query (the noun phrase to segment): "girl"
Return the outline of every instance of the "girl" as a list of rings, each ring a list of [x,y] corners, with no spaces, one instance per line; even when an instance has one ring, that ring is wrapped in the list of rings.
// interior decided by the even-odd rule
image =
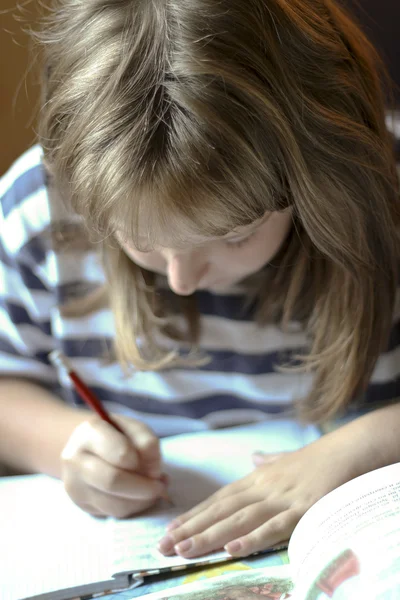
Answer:
[[[1,316],[0,457],[9,466],[61,476],[73,501],[94,515],[129,516],[151,505],[166,491],[160,472],[159,436],[259,420],[272,414],[297,412],[300,418],[318,423],[355,405],[376,408],[301,450],[273,458],[174,522],[160,544],[161,552],[193,557],[224,546],[233,556],[244,555],[288,538],[301,515],[320,497],[352,477],[399,460],[400,405],[394,402],[400,392],[395,302],[398,268],[399,193],[392,139],[385,126],[384,99],[378,74],[381,65],[373,48],[342,7],[328,0],[59,0],[42,37],[46,64],[45,96],[40,116],[40,143],[17,161],[1,182]],[[67,380],[50,365],[47,355],[54,348],[61,348],[84,378],[117,417],[127,435],[122,435],[82,409]]]

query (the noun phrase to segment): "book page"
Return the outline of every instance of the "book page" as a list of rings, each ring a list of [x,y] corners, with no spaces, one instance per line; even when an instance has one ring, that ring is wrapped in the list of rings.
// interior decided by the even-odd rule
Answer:
[[[79,509],[68,497],[61,482],[43,475],[34,475],[25,477],[0,478],[0,600],[14,600],[47,592],[84,585],[89,583],[112,579],[110,545],[105,538],[104,522],[94,518]]]
[[[176,436],[162,440],[162,449],[166,472],[170,479],[169,492],[174,506],[168,506],[164,503],[144,516],[126,520],[110,522],[114,536],[115,572],[136,571],[143,571],[176,567],[180,565],[197,563],[201,560],[215,560],[228,559],[229,555],[225,551],[207,555],[204,559],[185,559],[179,556],[165,557],[157,551],[157,543],[166,532],[166,526],[173,519],[207,498],[221,487],[246,475],[253,470],[251,454],[255,451],[275,452],[295,450],[318,438],[318,430],[312,426],[301,426],[293,421],[283,420],[273,420],[266,422],[209,432]]]
[[[250,426],[179,436],[162,440],[162,446],[165,459],[165,470],[171,478],[170,492],[175,506],[164,503],[142,516],[121,521],[96,519],[78,508],[66,494],[62,482],[43,475],[0,478],[0,600],[14,600],[66,589],[76,588],[111,580],[114,573],[149,571],[195,562],[176,557],[165,558],[156,549],[157,542],[164,534],[168,522],[227,483],[245,475],[252,470],[251,453],[258,449],[273,452],[297,449],[319,437],[318,430],[313,427],[302,427],[291,421],[274,420]],[[55,594],[52,598],[67,597],[62,594]],[[225,552],[213,557],[226,557]]]
[[[293,534],[289,546],[289,554],[294,580],[301,597],[321,600],[328,597],[336,599],[354,597],[367,599],[390,598],[392,591],[396,590],[395,598],[400,597],[400,462],[366,474],[351,481],[338,488],[317,502],[300,521]]]
[[[285,565],[231,573],[202,580],[196,582],[169,588],[162,591],[152,593],[143,597],[147,600],[290,600],[295,600],[292,590],[293,586],[290,576],[290,567]]]

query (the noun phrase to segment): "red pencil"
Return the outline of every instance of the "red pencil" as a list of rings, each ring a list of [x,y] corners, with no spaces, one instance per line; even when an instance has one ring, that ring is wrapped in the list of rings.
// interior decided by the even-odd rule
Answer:
[[[122,429],[110,416],[99,400],[77,374],[70,366],[67,359],[60,350],[55,350],[48,354],[49,359],[56,368],[64,369],[67,373],[73,383],[76,390],[79,395],[89,408],[95,411],[100,417],[100,418],[108,423],[121,433],[124,434]],[[167,492],[164,492],[161,497],[171,504],[173,504]],[[162,474],[159,479],[165,484],[169,481],[166,475]]]
[[[97,397],[96,397],[82,380],[70,366],[65,356],[58,349],[49,353],[49,358],[53,365],[57,367],[65,370],[73,383],[76,390],[79,395],[86,404],[99,415],[101,419],[105,421],[111,425],[122,434],[124,433],[120,426],[112,419]]]

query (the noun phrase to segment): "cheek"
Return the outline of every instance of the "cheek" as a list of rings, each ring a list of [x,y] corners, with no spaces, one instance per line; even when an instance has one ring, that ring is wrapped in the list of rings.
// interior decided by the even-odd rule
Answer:
[[[292,226],[292,218],[291,213],[288,211],[284,213],[274,213],[264,226],[260,232],[259,242],[253,252],[259,254],[260,261],[263,265],[273,259],[280,249],[283,243],[287,237]]]
[[[212,266],[220,273],[224,273],[231,277],[242,276],[253,273],[261,268],[268,261],[268,257],[265,258],[266,253],[264,247],[266,245],[261,242],[253,242],[246,247],[236,248],[227,248],[222,250],[219,254],[215,256],[215,260],[212,262]]]
[[[232,275],[244,275],[253,273],[262,268],[267,263],[273,259],[286,237],[291,227],[291,219],[288,217],[274,223],[272,221],[262,230],[247,244],[240,248],[226,248],[220,255],[220,261],[218,261],[218,268],[224,270]]]
[[[273,253],[271,251],[269,243],[265,240],[261,239],[252,244],[251,248],[249,248],[247,252],[244,252],[243,255],[237,262],[242,265],[245,270],[249,272],[254,272],[262,268],[271,258]]]

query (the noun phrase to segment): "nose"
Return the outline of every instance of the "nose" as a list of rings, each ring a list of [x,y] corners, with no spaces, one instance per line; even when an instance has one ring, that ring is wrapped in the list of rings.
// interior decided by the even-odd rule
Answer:
[[[186,296],[191,294],[197,289],[208,270],[208,264],[204,257],[202,258],[197,252],[175,252],[167,253],[166,259],[167,261],[167,275],[170,288],[177,294]]]

